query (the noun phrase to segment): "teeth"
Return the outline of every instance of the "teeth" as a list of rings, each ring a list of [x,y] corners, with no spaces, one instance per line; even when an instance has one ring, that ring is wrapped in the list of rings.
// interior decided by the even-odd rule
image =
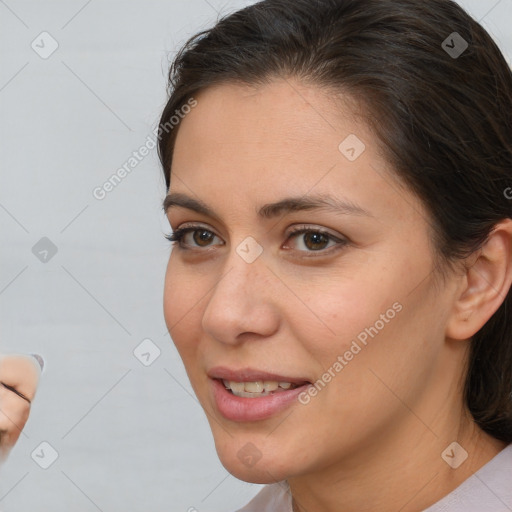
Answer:
[[[245,382],[245,391],[247,392],[256,393],[260,393],[264,391],[264,382],[262,381],[257,381],[255,382]]]
[[[241,392],[245,391],[245,386],[243,382],[237,382],[231,381],[228,383],[228,387],[234,392]]]
[[[263,383],[265,391],[274,391],[278,389],[279,385],[280,384],[276,381],[264,381],[264,383]]]
[[[297,387],[297,385],[288,382],[266,381],[240,382],[223,380],[224,385],[226,388],[231,390],[234,395],[242,397],[248,397],[267,396],[267,395]]]

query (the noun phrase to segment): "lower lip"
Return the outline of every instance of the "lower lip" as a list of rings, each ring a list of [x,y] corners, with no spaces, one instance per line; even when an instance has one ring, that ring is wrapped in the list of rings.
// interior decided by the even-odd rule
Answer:
[[[291,390],[277,392],[273,394],[254,398],[238,397],[225,388],[223,382],[216,379],[210,379],[214,399],[219,411],[226,419],[239,422],[243,422],[263,420],[267,419],[282,411],[291,405],[303,391],[305,391],[310,384],[306,384]]]

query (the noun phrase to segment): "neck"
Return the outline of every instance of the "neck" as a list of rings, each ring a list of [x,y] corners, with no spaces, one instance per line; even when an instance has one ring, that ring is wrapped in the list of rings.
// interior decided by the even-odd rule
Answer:
[[[442,429],[439,424],[430,429],[425,427],[416,417],[409,417],[409,423],[384,434],[385,438],[376,439],[372,446],[354,450],[354,455],[349,456],[340,463],[315,473],[293,477],[288,480],[292,494],[294,512],[368,512],[376,510],[380,512],[415,512],[426,509],[452,491],[501,451],[506,445],[483,432],[472,420],[464,415],[464,419]],[[456,469],[450,466],[441,456],[444,451],[446,460],[455,465],[461,452],[457,446],[454,451],[446,450],[455,439],[468,454],[467,459]],[[446,432],[442,436],[435,432]]]

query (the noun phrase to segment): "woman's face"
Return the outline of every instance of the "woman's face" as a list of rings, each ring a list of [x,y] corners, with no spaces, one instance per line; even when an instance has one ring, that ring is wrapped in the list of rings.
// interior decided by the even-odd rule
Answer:
[[[429,424],[439,412],[448,379],[454,379],[445,347],[445,330],[455,289],[449,282],[440,290],[434,288],[432,252],[428,236],[427,214],[418,199],[401,187],[379,154],[375,137],[347,108],[337,107],[323,91],[291,81],[277,80],[258,89],[226,84],[204,90],[196,98],[199,104],[182,120],[176,141],[169,194],[181,194],[207,206],[208,212],[173,204],[166,212],[173,230],[195,226],[171,252],[166,275],[164,306],[166,323],[199,400],[207,414],[220,459],[227,470],[242,480],[266,483],[325,469],[334,463],[360,460],[397,434],[425,436]],[[292,198],[298,201],[325,199],[325,206],[306,209],[285,202],[280,209],[264,206]],[[248,391],[248,396],[236,396],[224,387],[223,378],[238,395]],[[263,389],[274,390],[269,396],[255,394]],[[276,389],[278,382],[295,383],[299,388],[284,384]],[[292,234],[296,229],[307,229],[306,233]]]

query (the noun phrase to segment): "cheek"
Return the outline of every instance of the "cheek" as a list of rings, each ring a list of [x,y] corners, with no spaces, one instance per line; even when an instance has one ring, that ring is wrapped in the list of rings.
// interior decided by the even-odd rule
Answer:
[[[322,318],[334,333],[327,337],[315,335],[313,330],[309,331],[308,352],[322,364],[317,376],[326,386],[319,385],[321,398],[317,403],[330,404],[332,414],[341,417],[379,417],[383,418],[400,405],[393,392],[412,403],[427,381],[430,369],[435,363],[438,351],[436,339],[442,337],[442,327],[436,321],[436,302],[441,298],[429,296],[427,283],[411,293],[412,283],[397,272],[393,274],[388,272],[384,279],[367,281],[358,278],[352,283],[345,282],[342,289],[331,287],[316,303],[310,302],[312,308],[323,308]],[[365,404],[366,410],[361,412],[361,404]]]
[[[201,334],[201,310],[204,306],[207,290],[201,288],[201,280],[189,275],[186,269],[181,266],[177,260],[171,255],[167,268],[165,279],[163,306],[165,320],[167,328],[176,347],[187,368],[190,361],[194,356]]]
[[[165,320],[171,336],[177,328],[187,320],[186,317],[194,314],[194,305],[197,301],[194,291],[198,288],[196,280],[188,276],[188,271],[179,262],[172,252],[166,269],[163,304]]]
[[[346,393],[359,398],[367,392],[374,395],[378,379],[371,373],[370,368],[378,375],[383,374],[392,382],[397,378],[393,371],[401,372],[404,378],[416,369],[420,370],[433,356],[426,341],[432,304],[425,302],[424,290],[418,289],[414,294],[409,293],[418,280],[411,278],[419,272],[403,273],[400,264],[394,266],[375,262],[364,271],[331,278],[321,286],[321,293],[311,291],[305,296],[306,286],[300,292],[310,310],[290,312],[295,338],[302,340],[316,368],[316,377],[322,379],[332,391],[343,388],[346,401]],[[367,383],[372,383],[365,392]],[[322,391],[323,396],[331,395]],[[404,260],[403,270],[407,267]]]
[[[290,323],[296,331],[297,339],[309,340],[307,349],[316,355],[324,365],[350,349],[353,340],[358,340],[361,346],[374,336],[379,336],[389,329],[389,325],[396,322],[402,308],[400,304],[401,295],[400,289],[387,272],[388,279],[378,279],[384,274],[379,270],[373,274],[368,270],[363,274],[338,276],[331,274],[321,285],[319,279],[315,290],[311,290],[311,285],[305,283],[296,289],[297,295],[303,299],[305,307],[290,309]]]

